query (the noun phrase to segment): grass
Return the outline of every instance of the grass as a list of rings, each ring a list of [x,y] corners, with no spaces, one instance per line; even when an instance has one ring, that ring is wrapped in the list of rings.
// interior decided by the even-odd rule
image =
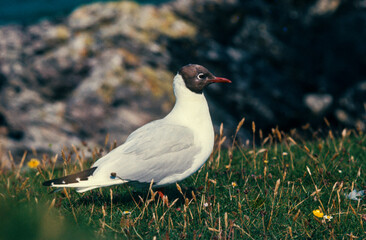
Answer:
[[[161,199],[155,189],[137,189],[124,185],[96,190],[81,194],[69,189],[54,193],[40,184],[45,180],[87,168],[99,157],[116,146],[106,138],[105,148],[91,148],[85,144],[64,150],[60,156],[44,156],[40,159],[41,163],[35,170],[23,165],[26,154],[20,164],[13,164],[12,170],[0,169],[0,219],[0,239],[181,239],[365,239],[366,205],[364,200],[356,201],[344,197],[352,191],[366,189],[365,168],[366,151],[365,136],[362,132],[354,130],[344,130],[337,134],[329,128],[327,132],[305,130],[312,135],[312,141],[304,141],[295,130],[288,134],[275,129],[265,138],[261,131],[257,132],[253,123],[252,128],[254,138],[249,142],[258,141],[256,145],[240,143],[234,140],[232,145],[224,147],[225,138],[222,133],[222,128],[217,138],[214,152],[208,161],[197,173],[185,180],[164,190],[165,196]],[[315,216],[312,212],[317,209],[333,218],[329,221]],[[237,127],[237,133],[243,124],[243,120]],[[57,159],[64,164],[55,164]]]

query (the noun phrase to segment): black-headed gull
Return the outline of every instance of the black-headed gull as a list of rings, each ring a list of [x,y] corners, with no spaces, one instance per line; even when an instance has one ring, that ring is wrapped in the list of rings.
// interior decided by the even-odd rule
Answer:
[[[131,182],[149,184],[152,180],[155,188],[174,183],[184,179],[196,172],[205,162],[211,154],[214,144],[214,132],[207,102],[202,90],[209,84],[218,82],[227,83],[232,82],[226,78],[216,77],[204,67],[196,64],[190,64],[181,68],[174,78],[173,85],[176,102],[173,109],[165,118],[151,122],[139,128],[129,135],[126,142],[95,162],[90,169],[74,174],[44,182],[43,186],[60,187],[75,187],[78,192],[84,192],[96,188]]]

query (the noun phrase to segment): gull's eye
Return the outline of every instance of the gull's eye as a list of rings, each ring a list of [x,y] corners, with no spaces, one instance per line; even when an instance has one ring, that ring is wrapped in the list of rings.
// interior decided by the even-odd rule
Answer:
[[[205,78],[205,74],[201,73],[199,74],[198,75],[199,80],[200,79],[204,79]]]

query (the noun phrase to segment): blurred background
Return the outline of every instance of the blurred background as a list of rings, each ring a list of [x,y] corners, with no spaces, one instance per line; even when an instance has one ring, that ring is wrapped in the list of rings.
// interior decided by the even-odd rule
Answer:
[[[240,134],[241,141],[250,140],[251,122],[255,121],[257,129],[262,129],[264,134],[277,126],[282,130],[300,129],[309,123],[313,129],[325,128],[324,117],[334,129],[351,128],[365,130],[366,86],[366,0],[186,0],[164,1],[102,1],[28,0],[6,1],[0,0],[0,156],[4,163],[8,156],[8,151],[19,158],[26,149],[32,154],[59,153],[62,147],[86,143],[90,146],[103,145],[107,134],[120,145],[130,132],[149,121],[163,117],[173,105],[172,79],[180,67],[189,63],[203,64],[216,75],[232,79],[232,85],[211,85],[206,92],[216,129],[222,121],[228,134],[234,129],[241,118],[246,117],[245,129]]]

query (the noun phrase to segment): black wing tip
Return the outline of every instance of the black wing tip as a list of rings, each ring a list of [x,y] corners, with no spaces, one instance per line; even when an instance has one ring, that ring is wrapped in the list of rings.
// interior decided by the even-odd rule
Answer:
[[[73,174],[59,178],[54,179],[46,181],[41,184],[44,186],[51,186],[54,184],[65,184],[76,183],[78,182],[77,178],[79,178],[79,182],[81,180],[88,180],[88,177],[92,175],[96,169],[98,167],[94,167],[92,168],[91,168],[75,174]]]
[[[43,182],[42,185],[45,186],[51,186],[54,180],[50,180]]]

